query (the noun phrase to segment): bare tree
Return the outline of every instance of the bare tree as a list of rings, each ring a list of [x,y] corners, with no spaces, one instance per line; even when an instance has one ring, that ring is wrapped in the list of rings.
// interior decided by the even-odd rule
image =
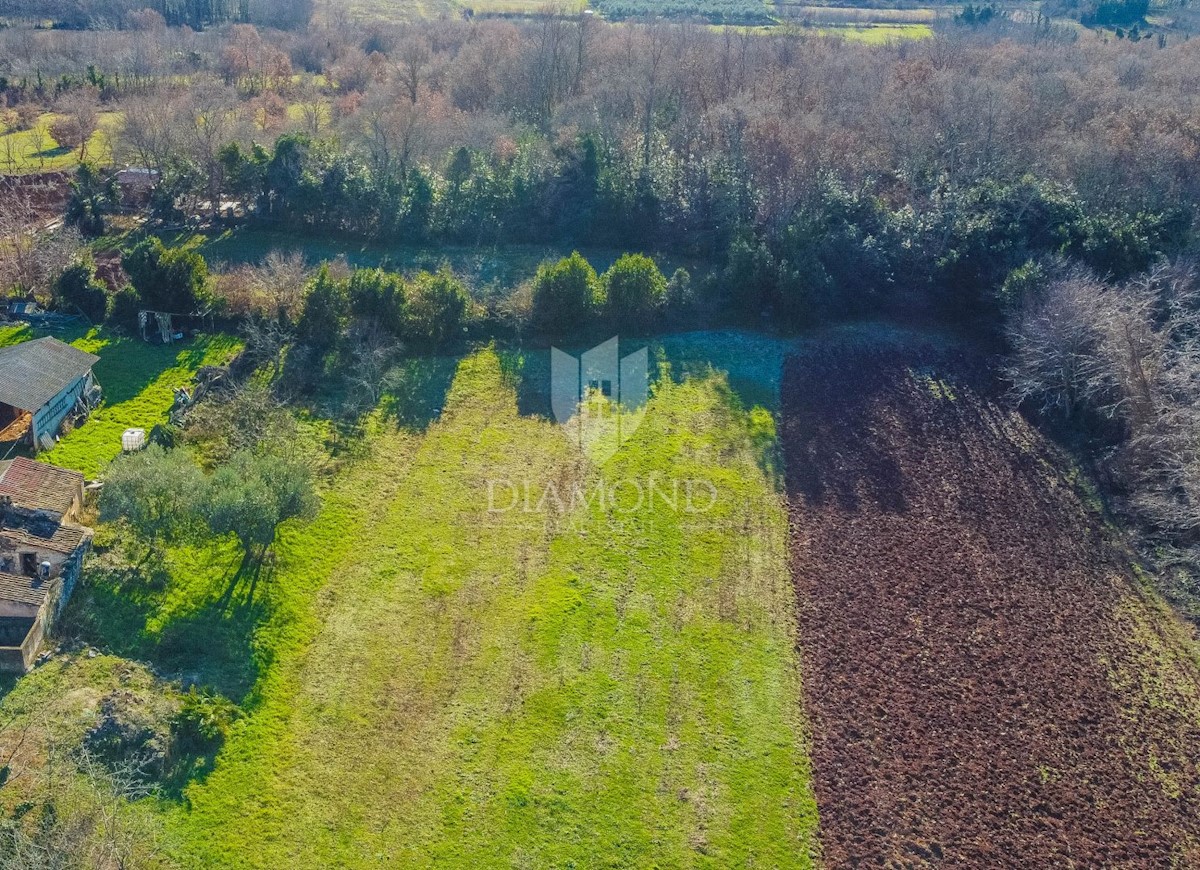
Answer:
[[[350,355],[353,362],[348,368],[347,379],[351,388],[347,394],[347,409],[354,412],[369,410],[379,404],[386,389],[386,375],[393,365],[400,350],[396,341],[376,324],[363,324],[356,326],[350,337]]]
[[[26,870],[37,867],[46,870],[80,870],[84,868],[128,868],[151,863],[157,854],[153,835],[140,824],[137,815],[129,811],[129,803],[154,794],[154,788],[147,783],[136,758],[112,764],[102,763],[83,750],[67,752],[53,743],[47,749],[48,758],[44,769],[45,781],[33,811],[25,818],[17,817],[0,820],[0,870]]]
[[[321,91],[310,77],[300,87],[298,97],[298,104],[305,132],[314,137],[319,137],[329,122],[330,114],[330,106]]]
[[[1043,412],[1055,411],[1068,420],[1083,407],[1109,391],[1110,384],[1102,352],[1110,304],[1106,288],[1095,276],[1078,268],[1060,279],[1051,281],[1043,293],[1029,300],[1009,328],[1009,338],[1013,351],[1007,370],[1017,401],[1036,403]]]
[[[1018,398],[1039,403],[1042,410],[1060,410],[1067,418],[1083,407],[1123,422],[1125,434],[1114,467],[1130,491],[1132,502],[1154,532],[1191,546],[1200,528],[1200,282],[1194,263],[1182,261],[1158,265],[1118,287],[1107,286],[1089,274],[1077,270],[1055,281],[1020,313],[1009,331],[1014,350],[1008,372]]]
[[[430,63],[431,53],[427,39],[421,35],[414,35],[404,40],[399,48],[397,70],[398,77],[413,104],[418,101],[421,85]]]
[[[86,159],[88,146],[99,126],[99,114],[97,106],[98,93],[92,88],[81,88],[72,91],[59,101],[57,108],[60,114],[51,124],[50,133],[60,147],[79,151],[80,162]]]
[[[0,182],[0,289],[14,288],[25,293],[44,295],[61,272],[75,260],[82,246],[82,241],[77,231],[66,226],[53,231],[44,231],[41,226],[45,219],[37,207],[32,192],[16,180]]]

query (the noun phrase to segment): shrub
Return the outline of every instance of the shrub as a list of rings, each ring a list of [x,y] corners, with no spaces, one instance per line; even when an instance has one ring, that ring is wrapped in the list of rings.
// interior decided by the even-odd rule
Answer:
[[[545,264],[540,267],[534,280],[532,294],[532,316],[534,328],[547,335],[561,335],[583,328],[594,315],[601,297],[601,285],[594,269],[577,251],[554,264]]]
[[[626,254],[617,260],[604,275],[603,284],[607,312],[619,323],[642,325],[658,312],[666,296],[667,290],[667,281],[651,258],[640,254]]]
[[[123,265],[145,307],[154,310],[178,314],[190,314],[201,309],[210,302],[208,269],[204,257],[189,247],[167,248],[158,237],[150,237],[140,243],[123,257]]]
[[[228,734],[231,725],[237,717],[238,711],[235,705],[227,699],[207,691],[198,691],[194,685],[183,697],[180,708],[173,717],[170,725],[174,752],[185,755],[206,755],[220,748]]]
[[[318,357],[322,357],[335,346],[349,316],[350,304],[345,285],[332,277],[327,266],[323,266],[311,283],[305,297],[302,313],[297,324],[297,337],[299,341],[311,348]]]
[[[356,318],[375,323],[396,338],[404,337],[407,314],[407,302],[405,285],[402,276],[379,269],[359,269],[352,274],[347,286],[347,293],[352,314]]]
[[[94,131],[82,125],[75,119],[69,116],[62,116],[53,120],[49,127],[50,134],[58,146],[69,151],[77,150]]]
[[[108,314],[109,322],[132,331],[138,329],[138,319],[139,313],[143,306],[140,296],[132,286],[128,285],[112,296],[111,303]]]
[[[103,321],[106,315],[107,299],[106,287],[103,282],[97,279],[94,261],[89,256],[85,257],[67,268],[57,280],[54,290],[55,297],[63,308],[70,310],[77,309],[95,324]]]
[[[409,296],[407,333],[413,344],[432,349],[441,347],[461,336],[462,329],[467,317],[470,305],[470,297],[465,286],[446,266],[436,273],[421,272],[412,283]]]

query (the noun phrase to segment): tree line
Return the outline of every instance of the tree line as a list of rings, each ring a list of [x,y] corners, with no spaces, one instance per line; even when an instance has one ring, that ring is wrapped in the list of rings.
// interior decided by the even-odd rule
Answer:
[[[1012,350],[1006,370],[1016,398],[1043,416],[1052,428],[1066,436],[1097,469],[1111,505],[1134,520],[1146,558],[1157,565],[1169,595],[1194,619],[1200,620],[1200,588],[1194,580],[1200,567],[1200,334],[1200,274],[1193,260],[1163,261],[1118,283],[1060,259],[1033,264],[1025,277],[1029,287],[1022,303],[1009,314],[1007,333]]]

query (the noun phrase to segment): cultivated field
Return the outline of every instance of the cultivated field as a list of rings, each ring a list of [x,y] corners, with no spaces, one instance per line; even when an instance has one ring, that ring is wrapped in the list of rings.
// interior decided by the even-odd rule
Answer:
[[[785,375],[783,428],[806,703],[814,732],[813,761],[825,856],[830,865],[1049,866],[1196,866],[1200,861],[1200,776],[1194,751],[1200,743],[1200,670],[1180,627],[1141,590],[1129,561],[1073,482],[1067,463],[1015,414],[996,406],[978,361],[938,352],[830,345],[792,360]]]

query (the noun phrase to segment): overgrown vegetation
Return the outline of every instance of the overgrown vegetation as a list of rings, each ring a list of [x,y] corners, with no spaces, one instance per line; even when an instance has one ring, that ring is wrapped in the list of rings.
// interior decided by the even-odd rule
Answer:
[[[1200,277],[1191,261],[1159,265],[1120,284],[1099,279],[1094,274],[1059,262],[1031,266],[1030,281],[1037,286],[1024,306],[1013,313],[1009,333],[1014,352],[1008,372],[1018,397],[1049,415],[1051,424],[1081,440],[1087,454],[1100,465],[1116,506],[1133,514],[1143,525],[1147,554],[1161,565],[1173,597],[1195,618],[1200,618],[1200,590],[1195,581],[1200,563],[1196,536],[1200,526],[1200,456],[1196,447],[1200,344]]]

